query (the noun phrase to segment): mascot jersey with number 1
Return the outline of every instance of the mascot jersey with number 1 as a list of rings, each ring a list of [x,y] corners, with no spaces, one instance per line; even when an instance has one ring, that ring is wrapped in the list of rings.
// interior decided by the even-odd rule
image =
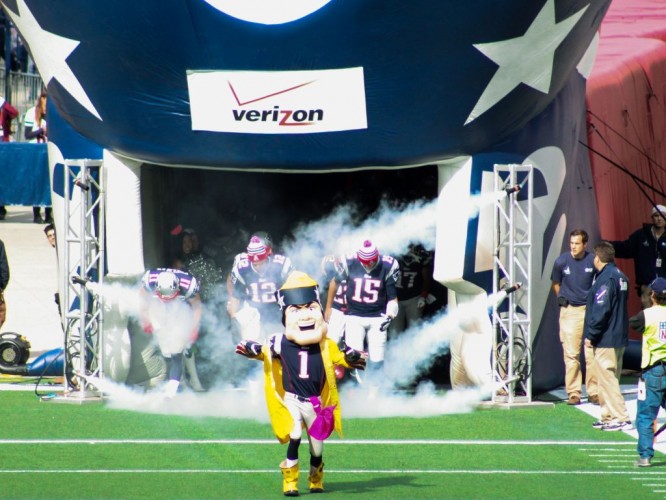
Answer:
[[[323,492],[323,441],[335,429],[340,435],[342,431],[340,407],[333,365],[362,369],[366,366],[364,354],[347,348],[342,352],[336,343],[326,337],[326,329],[317,283],[305,273],[293,271],[276,294],[285,328],[284,333],[273,335],[264,345],[251,340],[242,340],[235,349],[238,354],[264,361],[265,392],[269,414],[274,433],[281,443],[288,443],[286,458],[280,465],[283,476],[283,493],[287,496],[297,496],[299,470],[298,451],[304,427],[308,436],[310,453],[310,472],[308,478],[311,492]]]

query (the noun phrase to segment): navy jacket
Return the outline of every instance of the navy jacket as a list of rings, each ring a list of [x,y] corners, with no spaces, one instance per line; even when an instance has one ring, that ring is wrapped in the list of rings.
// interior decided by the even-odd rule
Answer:
[[[653,224],[644,224],[642,228],[632,233],[626,241],[612,241],[616,254],[616,258],[630,258],[634,260],[636,285],[648,285],[657,277],[666,277],[666,233],[656,241],[651,230]],[[661,261],[661,267],[656,266],[658,257]]]
[[[627,310],[628,288],[628,278],[612,263],[607,263],[598,275],[587,295],[584,332],[586,338],[590,340],[593,346],[603,348],[619,348],[628,346],[628,315]]]
[[[0,239],[0,292],[4,291],[8,284],[10,276],[10,272],[7,258],[4,244]]]

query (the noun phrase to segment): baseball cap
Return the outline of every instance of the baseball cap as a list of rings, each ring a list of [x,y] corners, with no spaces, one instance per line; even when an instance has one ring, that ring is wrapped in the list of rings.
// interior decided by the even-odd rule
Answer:
[[[661,295],[666,295],[666,278],[659,277],[652,281],[650,285],[650,287],[656,294]]]
[[[652,210],[651,215],[659,214],[660,212],[663,217],[666,217],[666,206],[662,205],[656,205],[656,207],[653,207]]]

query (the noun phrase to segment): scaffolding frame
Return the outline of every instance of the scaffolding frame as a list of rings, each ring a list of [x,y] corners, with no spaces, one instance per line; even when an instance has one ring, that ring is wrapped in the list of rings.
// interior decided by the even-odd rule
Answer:
[[[532,335],[532,253],[533,165],[505,164],[495,164],[493,169],[494,191],[507,194],[495,200],[493,229],[494,233],[493,294],[500,292],[503,288],[520,282],[523,286],[498,304],[494,304],[492,312],[493,334],[492,371],[496,389],[493,393],[492,402],[508,404],[532,402],[532,361],[531,357]]]
[[[77,402],[98,399],[102,396],[89,382],[89,378],[103,378],[103,308],[100,302],[85,286],[84,281],[96,283],[99,288],[103,285],[105,257],[105,218],[106,180],[102,160],[77,159],[65,160],[63,172],[64,190],[64,239],[63,257],[66,282],[63,299],[65,332],[65,385],[63,399]]]

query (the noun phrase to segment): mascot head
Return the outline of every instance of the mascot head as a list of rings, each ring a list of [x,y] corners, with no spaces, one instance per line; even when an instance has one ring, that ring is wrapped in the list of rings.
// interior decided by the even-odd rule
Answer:
[[[285,326],[285,334],[288,339],[300,345],[307,345],[319,343],[326,335],[327,328],[324,320],[317,282],[305,273],[298,271],[293,271],[280,289],[276,292],[278,303],[282,312],[282,321]]]

